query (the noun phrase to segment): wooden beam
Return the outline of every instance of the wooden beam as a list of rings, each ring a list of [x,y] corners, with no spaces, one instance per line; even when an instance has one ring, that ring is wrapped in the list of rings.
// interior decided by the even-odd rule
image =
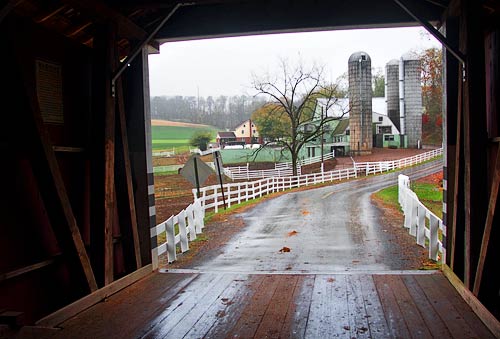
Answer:
[[[491,189],[487,215],[482,240],[479,258],[474,282],[473,291],[474,295],[478,296],[479,294],[482,277],[488,249],[495,211],[497,205],[497,201],[500,183],[500,147],[499,145],[497,153]]]
[[[62,0],[66,3],[78,8],[93,17],[108,23],[113,21],[117,26],[117,35],[121,37],[125,37],[129,39],[138,40],[142,40],[147,37],[147,32],[133,22],[129,19],[113,9],[105,5],[103,2],[95,0]]]
[[[462,282],[455,274],[452,269],[445,264],[443,264],[441,269],[444,274],[456,290],[461,296],[464,300],[471,308],[474,312],[488,328],[493,334],[496,338],[500,338],[500,322],[490,312]]]
[[[124,277],[119,279],[108,285],[74,302],[41,319],[36,322],[36,326],[51,327],[55,327],[72,317],[107,298],[112,295],[152,273],[152,265],[150,264]]]
[[[19,268],[10,272],[0,273],[0,282],[17,277],[24,274],[37,270],[52,264],[55,262],[55,259],[51,258],[53,259],[48,259],[34,264]]]
[[[116,33],[114,25],[109,25],[107,32],[106,68],[105,81],[105,115],[104,138],[104,284],[107,285],[114,280],[114,265],[113,225],[116,201],[115,200],[115,121],[115,99],[111,94],[111,78],[116,66]]]
[[[135,207],[135,198],[133,189],[131,168],[126,121],[125,112],[123,93],[122,82],[119,78],[117,84],[117,90],[118,110],[120,131],[123,151],[123,156],[125,171],[126,186],[127,188],[128,205],[130,213],[130,222],[133,240],[136,263],[137,270],[142,267],[142,263],[138,230],[136,210]]]
[[[459,79],[457,115],[456,137],[455,158],[455,163],[453,183],[454,187],[453,194],[453,204],[454,206],[452,219],[451,236],[450,262],[450,266],[453,270],[455,263],[456,247],[456,238],[458,214],[458,198],[460,171],[460,154],[462,145],[461,144],[462,122],[463,96],[463,82]],[[460,71],[458,76],[461,77]]]

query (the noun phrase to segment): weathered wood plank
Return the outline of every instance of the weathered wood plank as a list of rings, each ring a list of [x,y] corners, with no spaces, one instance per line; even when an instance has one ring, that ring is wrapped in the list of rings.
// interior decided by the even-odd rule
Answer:
[[[210,296],[211,291],[219,284],[224,277],[223,275],[208,274],[202,274],[197,277],[172,302],[151,324],[149,330],[145,333],[144,338],[161,338],[166,336],[196,305],[201,300],[207,296]]]
[[[361,275],[359,278],[364,301],[364,305],[370,333],[370,336],[375,339],[378,338],[386,338],[390,337],[390,333],[380,300],[375,285],[372,275]]]
[[[478,338],[474,331],[464,322],[462,316],[453,305],[442,293],[437,287],[435,282],[432,276],[415,276],[415,279],[422,290],[423,290],[429,301],[433,306],[436,313],[440,316],[453,338]]]
[[[229,333],[228,337],[234,337],[253,338],[269,304],[272,297],[273,296],[280,281],[280,276],[274,275],[269,276],[265,276],[263,280],[262,287],[256,291],[250,303],[246,307],[234,327]]]
[[[216,338],[225,337],[238,317],[238,311],[243,309],[248,302],[252,294],[250,289],[248,288],[250,284],[248,276],[238,275],[233,279],[219,297],[196,322],[186,334],[183,338]],[[214,330],[214,332],[209,331]]]
[[[236,325],[243,313],[250,303],[256,291],[265,288],[264,283],[266,281],[264,276],[253,276],[248,282],[244,283],[239,291],[235,293],[234,298],[227,301],[223,313],[219,313],[220,316],[217,320],[205,335],[204,338],[225,338],[229,336],[229,334]],[[239,283],[239,279],[234,281]]]
[[[280,334],[283,329],[288,310],[290,305],[293,301],[294,292],[298,282],[298,276],[283,276],[280,277],[279,284],[267,308],[263,318],[258,328],[254,337],[259,338],[279,338]]]
[[[395,338],[410,338],[411,336],[397,301],[396,296],[393,292],[392,282],[389,276],[382,275],[373,276],[375,284],[388,325],[391,336]]]
[[[313,338],[329,338],[333,337],[350,338],[350,334],[349,315],[347,301],[346,279],[345,275],[322,276],[317,276],[314,285],[309,318],[306,330],[306,337]]]
[[[433,337],[445,339],[446,338],[452,338],[451,334],[448,330],[446,326],[437,313],[416,281],[414,276],[403,276],[402,278],[408,292],[419,311],[425,323]]]
[[[491,332],[490,332],[479,318],[443,275],[436,275],[431,277],[436,285],[435,289],[440,292],[442,299],[448,300],[458,312],[461,316],[467,325],[475,332],[477,337],[482,338],[494,338]]]
[[[347,289],[347,295],[349,314],[350,331],[351,337],[358,338],[372,338],[369,326],[362,286],[359,275],[346,275]]]
[[[305,338],[305,332],[309,316],[309,312],[312,298],[315,276],[302,276],[295,289],[292,301],[287,312],[287,317],[285,320],[285,325],[281,333],[281,338]]]
[[[171,328],[168,332],[162,332],[161,336],[168,338],[185,338],[186,334],[190,331],[197,322],[201,318],[215,305],[219,305],[223,303],[221,295],[226,292],[233,281],[237,277],[234,275],[227,274],[221,275],[221,279],[217,281],[207,293],[199,299],[194,295],[188,300],[184,302],[182,306],[185,306],[187,313],[183,316],[179,316],[177,320],[171,319],[165,329]],[[180,307],[174,312],[178,313],[182,313],[183,311]],[[190,299],[196,299],[194,302],[190,303]],[[190,305],[192,309],[188,309]]]

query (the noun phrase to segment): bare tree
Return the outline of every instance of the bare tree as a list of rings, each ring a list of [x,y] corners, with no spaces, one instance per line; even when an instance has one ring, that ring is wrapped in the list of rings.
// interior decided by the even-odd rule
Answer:
[[[279,124],[272,123],[267,125],[275,125],[279,127],[279,131],[273,130],[271,134],[273,143],[286,149],[291,153],[293,172],[296,176],[299,152],[306,143],[323,134],[325,124],[332,120],[339,119],[343,116],[328,116],[327,111],[337,102],[339,94],[336,85],[325,82],[323,75],[323,67],[314,66],[307,68],[302,62],[292,67],[284,60],[280,60],[277,74],[273,75],[267,74],[263,76],[253,76],[252,84],[258,95],[265,95],[269,99],[267,113],[270,120],[279,121]],[[317,115],[316,103],[318,98],[322,98],[323,113]],[[258,130],[262,137],[266,137],[266,131]]]

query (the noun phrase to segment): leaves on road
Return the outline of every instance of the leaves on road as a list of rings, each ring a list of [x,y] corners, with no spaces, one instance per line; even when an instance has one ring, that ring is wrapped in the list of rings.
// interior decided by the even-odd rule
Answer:
[[[288,235],[289,237],[294,236],[298,234],[298,232],[294,230],[293,230],[289,232],[288,231]]]
[[[289,252],[292,250],[288,247],[284,246],[283,248],[279,250],[280,253]]]

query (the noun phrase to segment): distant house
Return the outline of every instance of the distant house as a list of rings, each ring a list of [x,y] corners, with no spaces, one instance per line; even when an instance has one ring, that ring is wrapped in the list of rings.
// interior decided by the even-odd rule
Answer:
[[[237,141],[245,142],[245,144],[262,144],[262,139],[259,135],[257,128],[253,122],[250,119],[243,122],[235,128],[234,133]]]
[[[235,132],[231,132],[219,131],[217,134],[216,138],[216,142],[218,143],[221,148],[223,148],[225,145],[234,143],[236,141],[236,137],[234,133]]]

